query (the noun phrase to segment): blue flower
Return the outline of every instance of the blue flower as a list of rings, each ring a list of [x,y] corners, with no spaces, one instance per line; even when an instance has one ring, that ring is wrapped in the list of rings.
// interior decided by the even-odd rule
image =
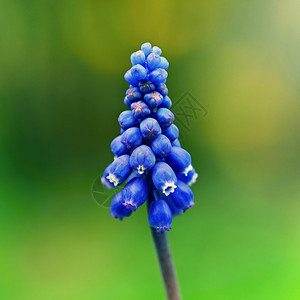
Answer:
[[[129,162],[131,156],[127,155],[122,155],[114,160],[109,167],[105,172],[104,176],[106,180],[115,186],[118,186],[124,182],[129,176],[132,171],[132,169]],[[108,175],[105,174],[109,173],[108,174]]]
[[[159,63],[158,68],[163,68],[161,69],[167,70],[169,66],[169,63],[165,57],[160,57],[160,65]]]
[[[141,122],[140,127],[141,132],[144,138],[150,140],[150,141],[154,139],[159,135],[160,135],[162,131],[160,126],[157,120],[153,118],[147,118]]]
[[[171,142],[176,141],[174,140],[178,139],[179,135],[179,131],[178,127],[174,124],[170,125],[169,127],[165,129],[163,133],[168,137]]]
[[[187,151],[182,148],[178,147],[172,147],[171,151],[169,153],[166,158],[166,162],[172,167],[175,172],[181,173],[187,176],[188,174],[193,168],[191,164],[191,156]]]
[[[161,68],[157,68],[159,69],[156,69],[149,74],[149,79],[156,85],[161,83],[165,83],[167,78],[168,74],[166,70]]]
[[[147,60],[147,66],[149,71],[151,71],[157,68],[159,65],[161,61],[160,57],[159,55],[152,52],[152,53],[148,55]]]
[[[132,88],[131,88],[126,91],[126,95],[124,99],[124,102],[126,106],[130,107],[132,103],[137,101],[143,98],[143,97],[138,87],[134,87]]]
[[[147,71],[142,65],[138,64],[136,65],[134,65],[130,70],[125,73],[124,77],[126,81],[130,84],[134,86],[137,86],[140,81],[146,79],[147,75]]]
[[[122,129],[126,130],[127,129],[131,127],[137,126],[138,124],[138,122],[131,110],[126,110],[119,114],[118,121]]]
[[[168,89],[166,85],[169,63],[167,59],[161,56],[162,52],[160,48],[149,43],[144,43],[141,48],[130,56],[132,67],[125,73],[124,78],[129,84],[129,88],[126,92],[124,103],[130,110],[124,110],[118,117],[121,135],[117,136],[111,143],[111,150],[115,156],[113,161],[105,170],[101,178],[102,185],[110,189],[125,184],[124,188],[115,195],[111,202],[110,215],[121,220],[130,215],[148,200],[149,204],[149,224],[159,232],[171,230],[172,217],[179,215],[194,204],[192,191],[188,186],[194,183],[198,175],[192,166],[190,154],[182,148],[178,139],[180,131],[174,123],[174,115],[171,111],[172,102],[168,95]]]
[[[153,109],[157,107],[161,104],[163,100],[163,96],[160,93],[156,92],[152,92],[145,95],[144,96],[144,100],[147,104],[149,108]]]
[[[152,52],[152,47],[150,43],[148,42],[143,44],[142,43],[141,49],[144,53],[146,57]]]
[[[135,87],[131,88],[129,88],[126,92],[126,97],[127,97],[129,101],[136,101],[142,98],[142,94],[140,93],[139,88]]]
[[[121,139],[122,143],[130,150],[132,150],[142,144],[143,138],[143,137],[139,128],[135,127],[133,127],[128,129],[122,134]]]
[[[163,97],[167,96],[168,92],[168,88],[167,88],[166,84],[162,83],[158,84],[155,87],[156,91],[158,91]],[[166,107],[169,108],[171,107]]]
[[[150,170],[154,165],[156,161],[156,158],[151,149],[151,148],[145,145],[140,145],[142,146],[137,147],[132,153],[130,157],[130,164],[132,168],[136,170],[139,174],[143,174],[146,171]]]
[[[174,119],[174,115],[169,109],[165,108],[160,108],[156,111],[155,116],[156,118],[159,123],[161,128],[164,129],[168,127],[173,123]]]
[[[172,214],[171,210],[168,205],[164,200],[155,200],[150,204],[149,215],[148,219],[149,221],[150,226],[156,229],[156,233],[157,232],[169,231],[171,229],[172,219]]]
[[[117,137],[111,142],[111,150],[116,156],[120,156],[127,153],[127,149],[126,145],[124,145],[121,141],[121,135]]]
[[[174,193],[170,194],[168,197],[174,204],[177,208],[181,209],[184,212],[189,208],[195,205],[193,193],[188,185],[183,182],[179,180],[177,182],[177,187]]]
[[[142,119],[144,118],[151,113],[151,111],[145,102],[141,101],[139,101],[131,104],[132,113],[134,117],[134,118],[138,119]]]
[[[144,80],[144,81],[139,82],[138,87],[139,87],[139,91],[143,94],[146,94],[151,92],[155,90],[155,86],[152,82],[148,80]]]
[[[165,95],[162,102],[159,106],[159,108],[168,108],[168,109],[172,106],[172,102],[170,98],[166,95]]]
[[[132,211],[124,206],[123,203],[124,203],[123,196],[123,190],[122,190],[115,195],[111,201],[110,208],[110,215],[121,220],[125,217],[127,217],[131,215]]]
[[[152,48],[152,53],[154,53],[160,56],[162,53],[162,51],[159,47],[155,46]]]
[[[142,205],[147,199],[148,195],[148,188],[146,180],[144,177],[136,177],[132,179],[125,185],[125,186],[123,190],[123,205],[127,208],[133,211],[136,211],[138,207]]]
[[[167,163],[163,162],[160,162],[156,163],[152,170],[152,180],[155,187],[156,187],[158,191],[162,192],[164,195],[168,196],[175,191],[176,187],[177,187],[176,182],[177,184],[177,178],[174,172],[170,166]]]
[[[165,158],[171,150],[172,146],[170,140],[164,135],[162,134],[157,137],[153,141],[151,145],[153,152],[160,158]]]
[[[139,50],[135,52],[131,55],[130,59],[133,66],[134,65],[138,65],[136,64],[144,65],[146,56],[145,55],[143,51]]]

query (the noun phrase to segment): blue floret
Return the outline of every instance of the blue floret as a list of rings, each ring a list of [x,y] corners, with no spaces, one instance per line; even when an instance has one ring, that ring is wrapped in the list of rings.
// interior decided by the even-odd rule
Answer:
[[[183,182],[179,180],[177,182],[177,187],[174,193],[170,194],[168,197],[174,204],[177,208],[183,210],[184,213],[189,207],[190,209],[194,204],[195,206],[193,193],[188,185]]]
[[[167,128],[173,123],[174,119],[174,115],[169,109],[165,108],[160,108],[156,111],[155,116],[161,127],[163,129]]]
[[[171,229],[172,219],[172,214],[171,210],[168,205],[164,200],[156,200],[151,203],[149,211],[149,216],[148,218],[150,226],[156,229],[157,232],[169,231]]]
[[[136,211],[138,207],[142,205],[147,199],[148,195],[148,189],[146,179],[143,177],[135,177],[126,184],[123,190],[123,201],[124,201],[123,205],[127,208],[133,211]]]
[[[163,96],[159,93],[154,91],[154,92],[149,93],[145,95],[144,96],[144,100],[147,104],[149,107],[149,108],[153,109],[157,107],[161,104],[163,100]]]
[[[160,135],[162,131],[160,126],[157,120],[153,118],[147,118],[141,122],[140,127],[141,132],[144,138],[151,141],[155,139],[158,135]]]
[[[121,142],[126,146],[128,150],[133,150],[137,147],[142,144],[143,138],[142,134],[139,128],[135,127],[131,127],[133,128],[129,128],[122,134],[121,138]]]
[[[164,135],[162,134],[155,138],[156,139],[152,142],[151,146],[154,153],[160,158],[164,158],[168,155],[171,150],[172,146],[170,140]]]
[[[130,157],[130,164],[132,168],[136,170],[139,174],[144,174],[142,173],[146,172],[151,169],[154,165],[156,161],[156,158],[150,147],[149,147],[145,145],[140,145],[142,146],[137,147],[132,153]]]
[[[123,196],[123,190],[119,192],[113,197],[113,198],[110,205],[110,215],[121,220],[125,217],[127,217],[131,215],[132,211],[124,206],[123,203],[124,203]]]
[[[131,127],[137,126],[138,124],[138,122],[131,110],[128,110],[121,112],[118,118],[118,122],[119,122],[121,128],[125,130]]]
[[[151,113],[151,111],[145,102],[141,101],[139,101],[131,104],[131,106],[130,106],[134,117],[137,119],[143,119]]]
[[[111,150],[116,156],[120,156],[127,153],[127,149],[126,145],[124,145],[121,141],[121,135],[117,137],[111,142]]]

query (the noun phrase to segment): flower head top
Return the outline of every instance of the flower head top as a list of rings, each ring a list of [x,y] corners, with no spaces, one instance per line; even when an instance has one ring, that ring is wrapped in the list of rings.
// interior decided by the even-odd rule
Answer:
[[[162,52],[160,48],[156,46],[152,47],[150,43],[144,43],[139,50],[133,53],[130,58],[132,66],[125,74],[124,78],[130,85],[125,97],[124,102],[128,109],[122,112],[118,119],[121,129],[121,135],[115,138],[111,143],[111,150],[115,156],[114,161],[105,169],[101,182],[108,188],[119,186],[125,183],[124,188],[114,196],[111,202],[111,215],[121,220],[128,216],[146,201],[151,193],[151,201],[149,211],[149,224],[159,232],[171,230],[172,216],[180,214],[194,205],[194,198],[190,187],[196,180],[198,175],[192,165],[190,154],[182,148],[178,139],[179,133],[177,126],[173,123],[175,118],[173,113],[169,110],[172,104],[168,94],[168,90],[165,83],[168,75],[167,70],[169,66],[167,59],[161,56]]]

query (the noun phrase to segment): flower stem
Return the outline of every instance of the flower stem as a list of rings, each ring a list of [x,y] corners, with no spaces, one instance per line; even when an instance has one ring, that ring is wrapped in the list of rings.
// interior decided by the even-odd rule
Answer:
[[[157,255],[159,262],[162,275],[168,300],[181,300],[181,297],[178,283],[174,266],[169,245],[166,232],[156,232],[154,228],[151,228],[152,235],[156,250]],[[148,212],[150,204],[153,200],[153,195],[150,191],[148,201]]]

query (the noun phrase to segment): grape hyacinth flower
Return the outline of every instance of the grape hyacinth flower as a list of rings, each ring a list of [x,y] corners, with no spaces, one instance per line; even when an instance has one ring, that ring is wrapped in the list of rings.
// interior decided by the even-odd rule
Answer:
[[[123,101],[128,108],[119,114],[118,120],[121,135],[114,138],[110,146],[115,159],[105,170],[101,179],[102,184],[109,188],[117,187],[124,183],[124,188],[115,195],[111,201],[110,212],[111,216],[121,220],[128,217],[147,201],[148,207],[148,219],[157,251],[169,299],[180,299],[180,296],[173,265],[165,232],[170,230],[173,217],[180,215],[195,204],[193,193],[189,186],[195,182],[198,175],[192,165],[191,155],[182,147],[178,139],[179,135],[179,129],[174,123],[175,117],[171,110],[172,102],[168,95],[168,89],[166,85],[166,81],[168,74],[169,63],[165,57],[161,56],[162,50],[156,46],[152,47],[151,43],[144,43],[141,48],[130,56],[132,67],[125,73],[124,78],[130,84]]]

